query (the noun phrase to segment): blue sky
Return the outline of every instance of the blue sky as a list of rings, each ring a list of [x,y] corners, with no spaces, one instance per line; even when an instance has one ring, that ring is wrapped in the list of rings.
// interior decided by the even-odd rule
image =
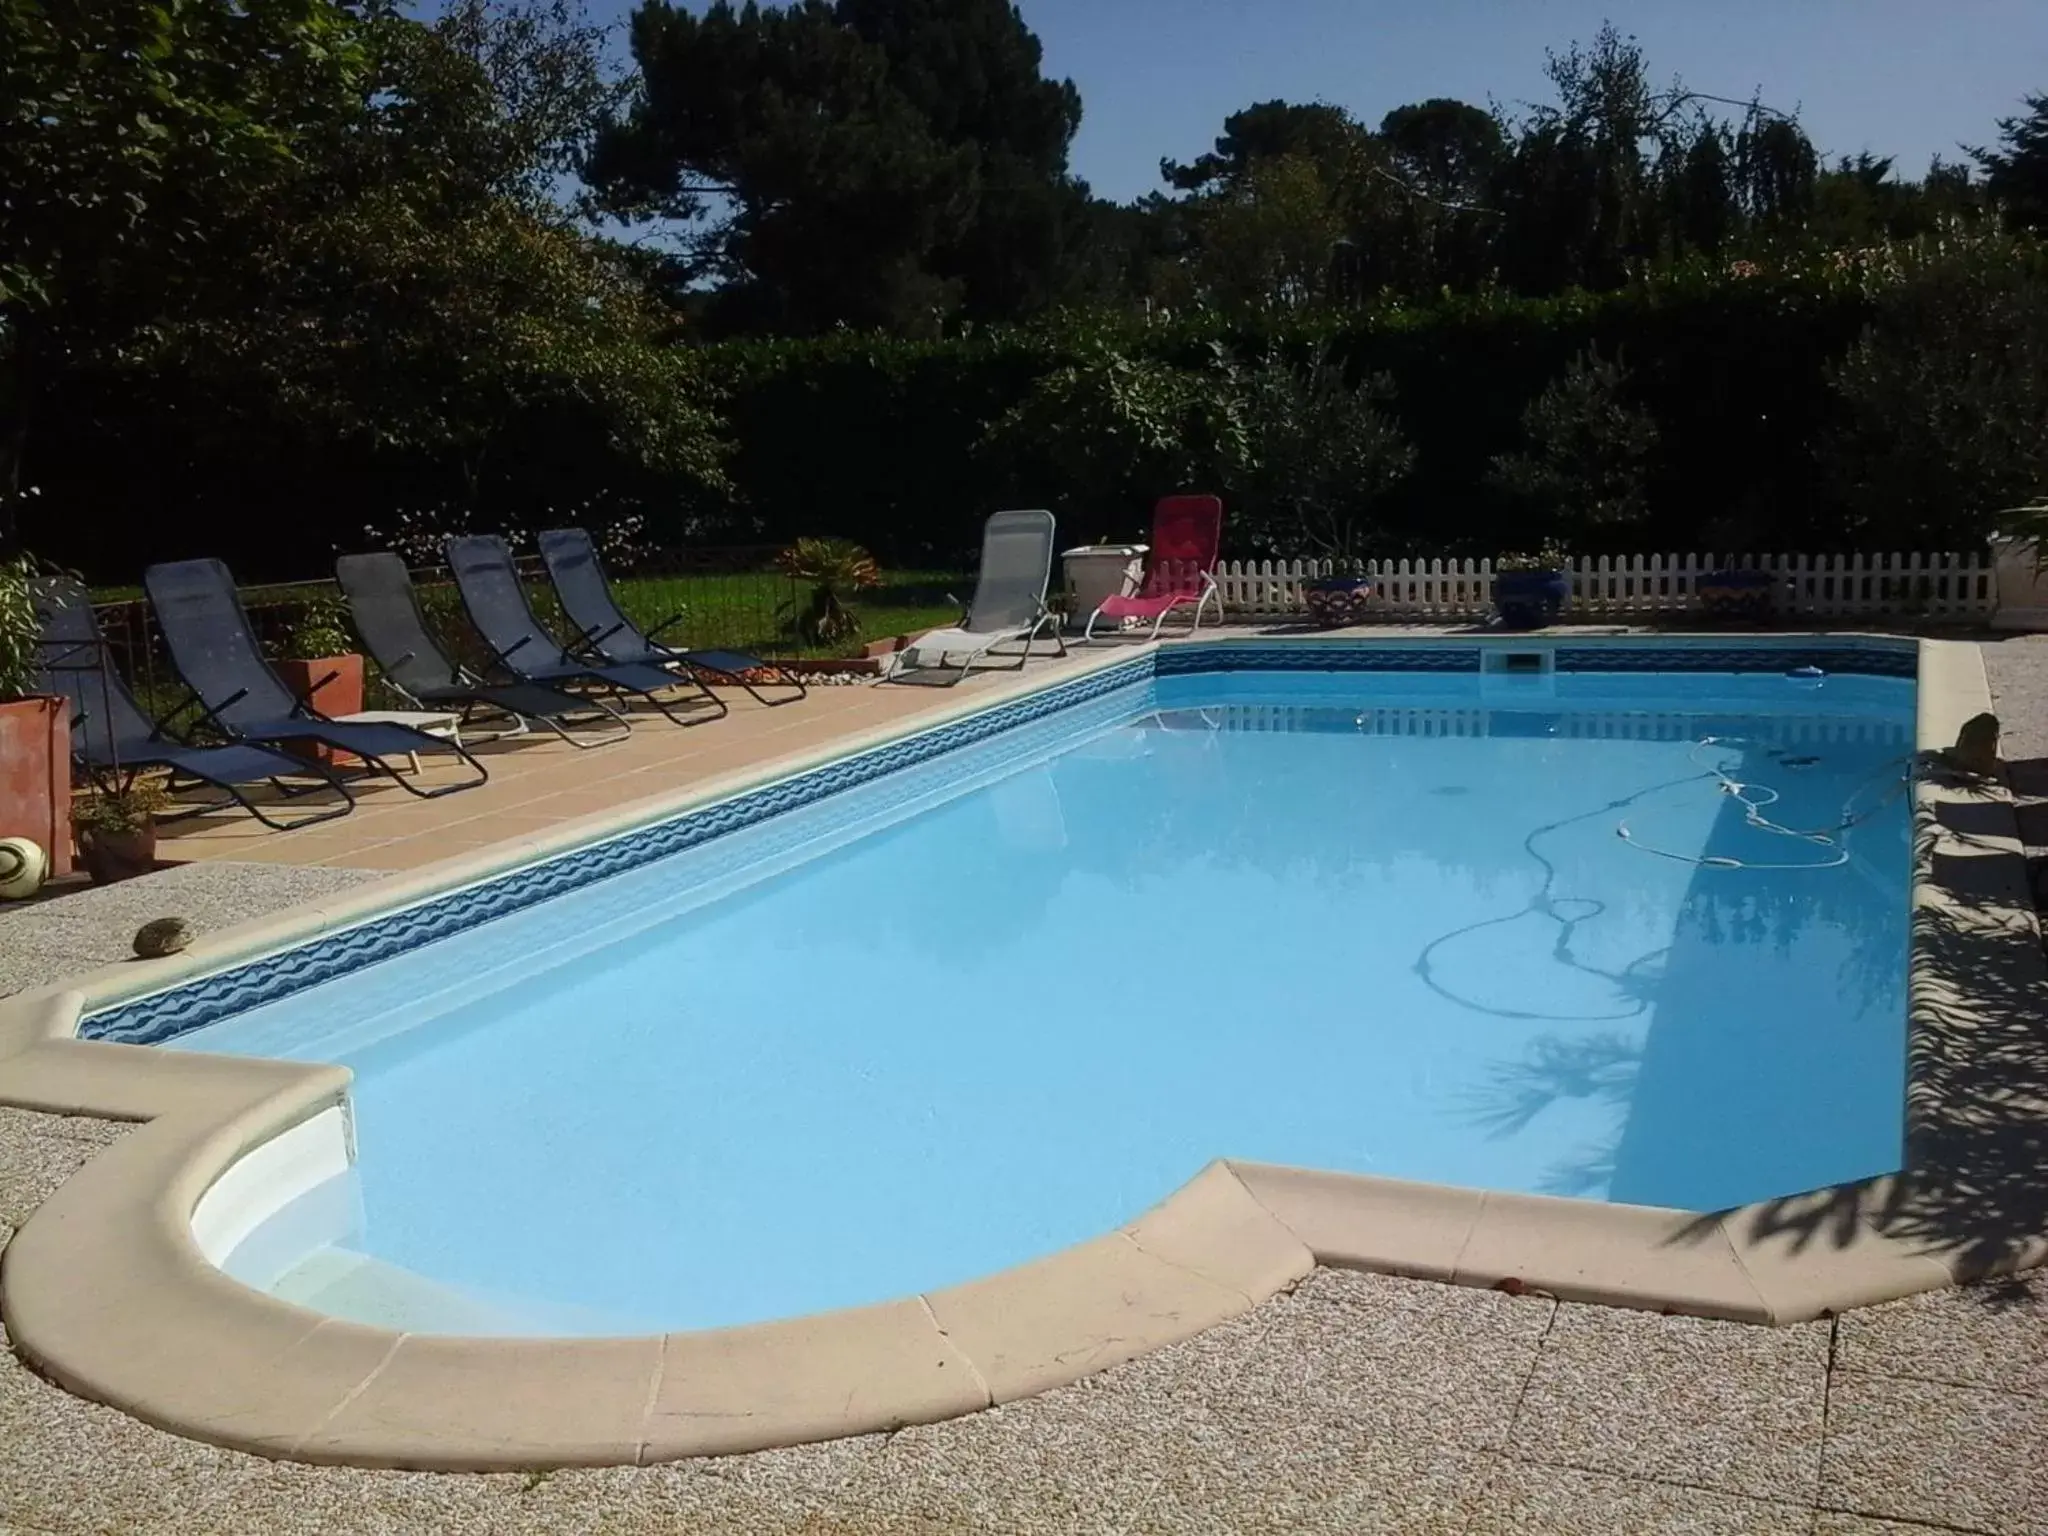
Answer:
[[[1675,72],[1696,90],[1742,98],[1757,90],[1769,104],[1798,113],[1823,152],[1896,155],[1902,171],[1917,175],[1936,151],[1955,159],[1958,142],[1987,142],[2025,91],[2048,91],[2048,0],[1448,0],[1020,0],[1026,20],[1045,44],[1047,71],[1075,79],[1086,109],[1072,162],[1099,194],[1124,200],[1159,188],[1159,158],[1189,159],[1208,148],[1227,113],[1261,99],[1324,100],[1348,107],[1370,123],[1394,105],[1440,94],[1511,106],[1544,96],[1543,49],[1591,37],[1605,18],[1638,37],[1660,82]],[[598,19],[624,18],[631,0],[588,0]]]

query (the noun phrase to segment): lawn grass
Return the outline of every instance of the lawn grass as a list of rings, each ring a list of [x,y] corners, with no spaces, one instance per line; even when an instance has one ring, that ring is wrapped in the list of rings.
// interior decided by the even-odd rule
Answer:
[[[680,609],[685,619],[661,635],[665,642],[697,649],[727,648],[810,658],[859,654],[863,643],[953,623],[960,617],[960,606],[946,595],[961,592],[972,583],[955,572],[916,571],[887,573],[879,585],[864,592],[849,605],[862,621],[858,639],[833,647],[805,647],[783,629],[788,604],[804,595],[800,587],[778,573],[628,578],[614,583],[621,608],[644,630],[661,624]]]

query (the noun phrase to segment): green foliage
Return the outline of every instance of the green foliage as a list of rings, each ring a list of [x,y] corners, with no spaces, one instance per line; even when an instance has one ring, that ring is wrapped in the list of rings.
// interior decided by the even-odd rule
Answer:
[[[1647,412],[1624,397],[1628,374],[1618,359],[1605,359],[1591,349],[1571,359],[1563,373],[1546,385],[1522,415],[1524,448],[1494,459],[1496,483],[1539,513],[1537,525],[1577,544],[1619,546],[1636,538],[1646,517],[1650,461],[1658,440],[1657,424]]]
[[[1989,193],[2018,225],[2038,230],[2048,230],[2048,93],[2026,96],[2024,113],[1999,119],[2000,147],[1970,152],[1984,173]]]
[[[73,801],[71,820],[75,830],[82,833],[125,834],[141,831],[149,826],[157,815],[173,803],[162,781],[155,778],[143,778],[132,772],[108,770],[93,773],[85,795]]]
[[[327,0],[278,0],[255,6],[227,0],[184,0],[106,5],[0,0],[0,183],[9,189],[0,209],[0,302],[13,326],[31,312],[64,316],[74,305],[132,297],[136,288],[161,289],[211,259],[209,217],[239,204],[297,156],[309,125],[346,98],[362,67],[356,18]]]
[[[2037,569],[2048,569],[2048,497],[2037,497],[2018,505],[2000,510],[1994,520],[1994,528],[2000,535],[2033,545]]]
[[[881,577],[872,555],[859,545],[841,538],[803,538],[782,552],[776,563],[781,570],[810,589],[806,597],[786,604],[786,630],[813,647],[837,646],[860,636],[862,620],[851,604],[860,592],[878,585]]]
[[[2002,236],[1958,233],[1902,270],[1896,282],[1878,297],[1873,320],[1829,376],[1840,410],[1820,449],[1851,540],[1875,548],[1954,548],[1976,543],[1994,526],[1998,511],[2048,485],[2048,256],[2039,247]]]
[[[1813,446],[1832,407],[1825,369],[1852,345],[1894,272],[1888,259],[1838,262],[1829,257],[1731,275],[1724,264],[1692,264],[1621,292],[1521,299],[1498,291],[1362,312],[1231,318],[1197,313],[1164,325],[1099,313],[939,342],[846,333],[812,339],[731,343],[706,349],[707,366],[726,395],[735,450],[730,472],[747,511],[738,537],[786,540],[818,527],[818,507],[893,564],[970,562],[981,519],[996,505],[1050,505],[1077,537],[1141,527],[1153,499],[1175,489],[1227,491],[1250,435],[1226,372],[1252,369],[1276,346],[1296,361],[1328,355],[1351,379],[1387,374],[1395,397],[1379,405],[1417,451],[1414,469],[1381,499],[1372,516],[1379,551],[1484,555],[1542,533],[1543,514],[1492,482],[1490,458],[1522,448],[1521,418],[1533,398],[1589,345],[1632,362],[1631,400],[1654,417],[1660,433],[1640,536],[1663,548],[1696,547],[1710,524],[1739,519],[1777,548],[1847,548],[1838,507],[1823,481]],[[1225,553],[1264,553],[1246,504],[1232,494]],[[1193,436],[1171,425],[1192,396]]]
[[[262,159],[205,204],[205,252],[174,227],[158,234],[177,248],[159,273],[153,244],[138,245],[121,306],[73,304],[114,341],[93,347],[41,345],[35,335],[75,337],[79,326],[56,313],[18,332],[17,360],[34,353],[12,429],[60,470],[66,504],[114,508],[133,533],[122,568],[178,551],[164,543],[199,510],[222,532],[261,525],[250,559],[277,559],[276,575],[298,575],[328,554],[334,527],[388,520],[391,507],[453,502],[500,518],[595,493],[661,508],[662,536],[675,538],[726,496],[725,443],[698,353],[680,344],[674,315],[650,293],[640,262],[587,233],[555,199],[560,170],[578,163],[619,89],[572,0],[459,0],[427,25],[379,4],[359,11],[330,0],[322,12],[346,28],[348,68],[330,89],[298,99],[286,153]],[[296,80],[309,70],[303,37],[270,35],[274,69]],[[37,530],[52,552],[90,560],[97,550],[75,526]],[[280,524],[271,511],[282,500],[301,514]],[[83,257],[66,269],[100,284]],[[165,219],[197,197],[187,188]]]
[[[1130,355],[1107,344],[1087,345],[1080,359],[1039,377],[1020,402],[992,423],[981,446],[1011,497],[1081,514],[1090,526],[1132,526],[1154,498],[1173,491],[1196,489],[1246,455],[1246,426],[1228,373],[1209,358],[1209,366],[1183,367],[1161,359]]]
[[[432,26],[386,18],[368,34],[372,65],[361,101],[292,190],[292,216],[253,234],[258,286],[237,301],[168,329],[194,370],[264,399],[290,419],[382,449],[454,455],[472,492],[484,458],[536,417],[566,411],[591,422],[616,454],[711,490],[721,486],[721,446],[689,353],[672,345],[666,322],[619,256],[574,229],[543,193],[542,175],[572,152],[580,114],[602,107],[591,33],[536,30],[532,14],[463,3]]]
[[[1387,493],[1414,468],[1416,454],[1396,423],[1381,407],[1394,396],[1393,379],[1381,372],[1351,384],[1340,365],[1326,355],[1298,368],[1277,350],[1244,376],[1246,461],[1228,484],[1237,502],[1238,536],[1273,554],[1357,558],[1385,536],[1375,516]]]
[[[88,365],[119,365],[151,352],[154,321],[196,287],[212,283],[236,251],[224,234],[297,159],[310,132],[356,88],[362,66],[357,16],[329,0],[275,0],[258,5],[212,0],[93,4],[0,0],[0,383],[0,552],[17,542],[12,501],[30,435],[58,378]]]
[[[34,674],[35,653],[40,632],[31,596],[30,583],[36,573],[35,562],[26,554],[0,560],[0,700],[23,696]]]
[[[1532,548],[1515,548],[1495,556],[1492,562],[1494,571],[1502,573],[1560,571],[1567,568],[1571,557],[1567,547],[1560,539],[1548,538]]]
[[[301,609],[292,624],[286,643],[286,653],[289,659],[312,660],[353,653],[357,648],[345,604],[336,596],[322,596],[307,602]]]
[[[1066,172],[1067,148],[1081,117],[1072,83],[1041,78],[1039,43],[1006,0],[813,0],[737,11],[720,0],[699,16],[661,0],[648,0],[633,14],[632,43],[644,84],[629,113],[602,136],[589,170],[606,208],[623,216],[681,221],[685,279],[717,279],[711,318],[725,328],[802,334],[845,324],[931,334],[955,311],[974,318],[1010,318],[1042,306],[1060,290],[1065,249],[1086,197]]]

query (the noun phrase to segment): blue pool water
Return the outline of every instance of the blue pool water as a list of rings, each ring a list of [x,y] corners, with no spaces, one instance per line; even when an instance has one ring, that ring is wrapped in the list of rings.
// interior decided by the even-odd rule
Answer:
[[[341,1062],[356,1070],[357,1170],[267,1235],[261,1283],[330,1311],[451,1331],[615,1331],[720,1325],[872,1301],[965,1280],[1106,1231],[1163,1198],[1216,1155],[1477,1186],[1706,1210],[1895,1168],[1902,1128],[1911,683],[1861,676],[1571,674],[1528,680],[1460,675],[1299,673],[1159,678],[203,1029],[177,1046]]]

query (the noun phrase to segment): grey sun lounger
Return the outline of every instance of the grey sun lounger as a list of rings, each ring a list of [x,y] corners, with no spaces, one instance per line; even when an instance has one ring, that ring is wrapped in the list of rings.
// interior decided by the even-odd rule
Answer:
[[[1007,510],[990,515],[985,525],[981,562],[974,596],[961,625],[928,633],[893,655],[881,682],[899,681],[906,666],[916,671],[952,671],[949,685],[958,684],[974,662],[992,654],[999,644],[1021,640],[1024,647],[1014,666],[1021,670],[1029,659],[1034,641],[1049,628],[1059,656],[1067,653],[1055,618],[1044,602],[1051,571],[1055,524],[1052,512],[1041,510]]]
[[[309,740],[356,756],[418,798],[434,798],[485,783],[489,772],[459,743],[403,724],[329,720],[314,704],[320,682],[304,697],[294,692],[265,661],[227,567],[217,559],[200,559],[152,565],[145,571],[143,584],[174,665],[189,690],[189,697],[168,719],[197,707],[192,729],[211,729],[245,745]],[[409,780],[393,760],[415,761],[419,755],[452,755],[473,771],[474,777],[429,789]]]
[[[773,706],[795,702],[807,696],[806,686],[779,664],[738,651],[678,649],[659,643],[658,636],[681,621],[683,614],[673,615],[650,631],[642,632],[618,605],[588,532],[580,527],[542,531],[539,536],[539,548],[567,620],[588,638],[588,646],[611,664],[680,665],[741,687],[763,704]],[[795,691],[781,698],[766,698],[752,679],[764,673],[776,674],[765,686],[790,688]]]
[[[71,710],[72,754],[86,769],[103,774],[162,768],[170,771],[173,790],[181,779],[219,789],[229,800],[184,807],[156,818],[165,822],[236,804],[267,826],[281,831],[347,815],[355,803],[346,786],[320,765],[255,745],[192,746],[165,736],[161,722],[151,720],[112,665],[86,589],[69,578],[47,578],[35,583],[32,598],[40,627],[32,688],[67,699]],[[340,797],[339,805],[309,808],[289,821],[279,821],[244,793],[245,787],[264,783],[288,799],[329,789]],[[303,788],[289,783],[293,777],[319,781]]]
[[[467,535],[447,539],[445,547],[449,566],[473,626],[502,667],[525,682],[543,684],[575,684],[643,697],[678,725],[692,726],[725,716],[728,707],[694,675],[644,663],[614,664],[584,654],[590,637],[582,634],[566,646],[549,634],[532,610],[507,544],[497,535]],[[658,695],[677,689],[691,690],[690,703],[707,702],[716,713],[688,717]]]
[[[403,558],[389,551],[341,556],[336,563],[336,579],[348,603],[354,627],[374,659],[385,682],[421,707],[459,707],[466,727],[478,710],[490,711],[514,723],[501,736],[524,734],[533,722],[545,726],[580,749],[621,741],[630,731],[630,721],[604,701],[528,682],[495,683],[472,675],[449,658],[429,630]],[[571,725],[602,727],[603,734],[571,731]]]

